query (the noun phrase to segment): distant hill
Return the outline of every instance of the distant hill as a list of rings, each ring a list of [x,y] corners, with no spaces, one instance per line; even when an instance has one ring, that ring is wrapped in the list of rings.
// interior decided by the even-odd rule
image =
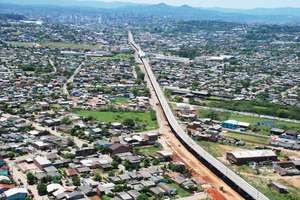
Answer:
[[[194,20],[216,20],[248,23],[249,22],[267,23],[300,25],[300,8],[277,8],[271,9],[267,8],[245,9],[210,8],[198,8],[185,5],[181,6],[170,6],[162,3],[153,5],[145,4],[137,4],[125,2],[107,2],[87,0],[88,1],[80,0],[9,0],[0,0],[0,4],[10,4],[27,5],[34,7],[34,5],[39,6],[53,6],[77,8],[81,10],[88,10],[95,9],[92,11],[100,13],[102,12],[115,14],[126,13],[138,14],[146,16],[155,16]]]

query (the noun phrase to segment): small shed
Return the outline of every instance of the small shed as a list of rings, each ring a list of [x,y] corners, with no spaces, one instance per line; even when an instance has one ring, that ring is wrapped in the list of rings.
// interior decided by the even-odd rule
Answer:
[[[276,182],[272,182],[271,184],[271,188],[275,190],[280,193],[288,193],[288,188]]]

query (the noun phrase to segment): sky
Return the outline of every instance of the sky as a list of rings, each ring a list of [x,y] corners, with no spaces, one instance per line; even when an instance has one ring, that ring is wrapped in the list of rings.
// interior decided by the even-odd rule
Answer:
[[[109,2],[113,1],[126,2],[130,2],[144,4],[152,4],[165,3],[169,5],[174,5],[178,6],[183,5],[187,5],[195,7],[202,7],[209,8],[213,7],[232,8],[248,9],[257,8],[266,8],[287,7],[295,7],[300,8],[300,0],[98,0],[101,1]]]

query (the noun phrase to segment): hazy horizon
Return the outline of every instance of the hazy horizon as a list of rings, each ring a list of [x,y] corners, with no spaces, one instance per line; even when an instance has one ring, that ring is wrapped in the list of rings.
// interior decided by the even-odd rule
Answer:
[[[141,4],[156,4],[163,3],[176,6],[187,5],[194,7],[199,7],[210,8],[215,7],[226,8],[243,9],[264,8],[272,8],[287,7],[291,7],[300,8],[300,0],[283,0],[285,1],[279,0],[253,0],[246,2],[247,1],[237,0],[225,0],[227,1],[219,0],[175,0],[177,1],[171,0],[77,0],[80,1],[93,1],[114,2],[129,2]]]

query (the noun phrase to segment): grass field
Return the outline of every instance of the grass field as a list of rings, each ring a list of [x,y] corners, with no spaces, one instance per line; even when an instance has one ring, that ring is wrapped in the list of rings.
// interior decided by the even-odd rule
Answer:
[[[114,122],[118,122],[122,123],[126,118],[131,118],[137,123],[142,125],[146,125],[146,130],[150,130],[157,129],[158,127],[157,121],[152,121],[151,119],[150,112],[139,113],[135,112],[105,112],[95,111],[81,110],[76,112],[78,114],[85,117],[92,116],[97,120],[101,122],[109,122],[113,123]]]
[[[256,143],[264,144],[268,144],[269,139],[265,138],[258,137],[246,135],[235,133],[228,132],[226,135],[226,137],[233,138],[238,138],[245,141]]]
[[[276,128],[275,126],[271,126],[254,124],[253,122],[270,121],[276,122],[277,125],[285,124],[284,125],[283,127],[276,127],[286,130],[293,130],[299,132],[300,132],[300,124],[288,122],[281,121],[275,120],[271,120],[269,119],[256,117],[243,115],[239,114],[229,113],[213,111],[218,114],[218,119],[221,121],[226,121],[227,119],[231,119],[238,120],[241,122],[251,123],[251,127],[259,127],[261,130],[256,134],[268,135],[270,131],[270,129],[274,127]],[[198,110],[199,115],[201,118],[205,118],[207,114],[208,113],[212,111],[208,110],[200,109],[202,110]]]
[[[221,157],[225,155],[226,153],[225,149],[224,149],[217,143],[215,143],[207,141],[196,141],[199,145],[215,157]]]
[[[47,43],[42,43],[40,44],[44,47],[55,48],[63,48],[80,49],[88,49],[95,50],[93,49],[98,49],[100,48],[96,45],[77,44],[71,43],[54,42],[45,42]]]
[[[131,98],[119,97],[115,97],[115,103],[119,104],[120,103],[129,104],[133,102],[129,99]]]
[[[184,197],[192,196],[192,194],[187,191],[179,186],[173,183],[169,184],[169,185],[175,188],[175,190],[176,188],[178,192],[178,196],[183,198]]]
[[[157,151],[161,151],[162,149],[162,147],[160,146],[156,148],[154,146],[150,146],[148,147],[142,147],[138,148],[138,151],[144,154],[148,155],[152,155],[156,153]]]
[[[264,177],[257,177],[241,176],[259,190],[271,199],[281,200],[294,199],[299,199],[300,195],[300,189],[299,189],[285,181],[281,179],[275,181],[289,188],[289,193],[287,194],[281,194],[273,189],[270,189],[269,191],[268,185],[271,181],[268,179]]]
[[[14,47],[20,46],[27,47],[31,47],[32,45],[32,43],[20,42],[8,42],[8,45],[12,45]]]

